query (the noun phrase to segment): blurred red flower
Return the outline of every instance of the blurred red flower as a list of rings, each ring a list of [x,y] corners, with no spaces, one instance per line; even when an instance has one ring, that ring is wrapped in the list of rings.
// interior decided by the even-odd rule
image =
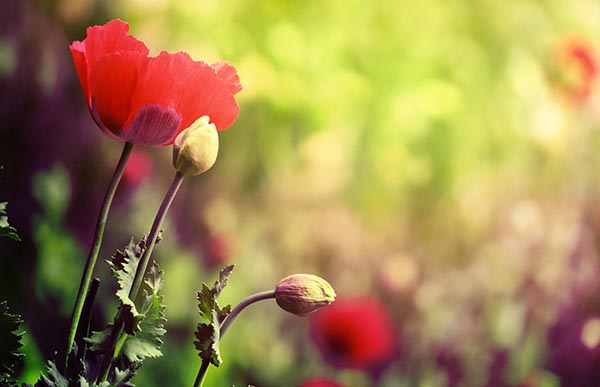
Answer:
[[[131,153],[123,174],[123,182],[132,187],[138,187],[147,177],[151,175],[153,168],[152,158],[144,151],[137,148],[134,148]]]
[[[185,51],[172,54],[164,51],[155,57],[148,57],[149,50],[143,42],[127,34],[130,25],[120,20],[112,20],[104,25],[87,28],[87,37],[82,41],[74,41],[70,48],[77,72],[93,119],[106,135],[112,138],[147,145],[167,145],[173,143],[176,135],[203,115],[207,115],[220,131],[230,126],[237,117],[239,108],[233,96],[242,89],[235,68],[222,61],[211,65],[201,61],[193,61]]]
[[[564,42],[559,48],[557,56],[558,77],[557,81],[559,89],[570,99],[575,102],[583,102],[590,96],[596,80],[598,76],[598,59],[592,47],[582,39],[572,38]]]
[[[312,378],[307,380],[299,387],[345,387],[340,384],[332,380],[325,378]]]
[[[235,240],[233,235],[225,232],[217,232],[211,233],[202,241],[202,246],[204,261],[209,267],[221,266],[229,260],[235,249]]]
[[[350,298],[340,298],[331,305],[314,314],[310,321],[311,335],[326,360],[336,367],[369,370],[390,360],[396,350],[398,343],[398,337],[390,314],[385,306],[378,300],[372,297]]]

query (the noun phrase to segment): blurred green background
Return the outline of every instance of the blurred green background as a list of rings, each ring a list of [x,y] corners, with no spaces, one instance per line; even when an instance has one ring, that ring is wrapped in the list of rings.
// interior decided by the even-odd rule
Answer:
[[[192,385],[199,363],[191,341],[197,315],[194,295],[202,282],[213,282],[217,268],[232,262],[237,267],[221,299],[234,304],[251,293],[268,289],[289,273],[309,272],[330,280],[340,297],[374,295],[386,305],[398,329],[398,354],[375,374],[328,364],[311,338],[308,320],[287,315],[270,302],[245,311],[222,343],[223,366],[209,371],[207,386],[298,386],[308,377],[324,374],[346,386],[600,386],[599,271],[600,204],[599,194],[600,105],[599,70],[600,2],[588,0],[285,1],[281,0],[8,1],[0,41],[0,73],[2,92],[0,163],[5,165],[5,175],[0,181],[0,199],[9,201],[9,218],[25,240],[22,244],[0,240],[2,267],[0,298],[7,298],[13,310],[24,314],[28,333],[23,380],[35,381],[45,358],[62,344],[101,197],[122,145],[104,137],[89,118],[67,45],[85,37],[85,28],[118,17],[130,23],[130,33],[144,41],[153,53],[184,50],[197,60],[226,60],[237,68],[244,89],[238,96],[240,115],[235,124],[221,135],[220,157],[211,172],[185,182],[155,255],[166,272],[165,294],[169,324],[163,358],[146,362],[135,381],[141,387]],[[172,175],[170,148],[140,148],[111,214],[101,258],[106,259],[131,238],[146,232]],[[111,319],[116,309],[107,265],[101,265],[99,326]],[[573,365],[561,357],[582,359]]]

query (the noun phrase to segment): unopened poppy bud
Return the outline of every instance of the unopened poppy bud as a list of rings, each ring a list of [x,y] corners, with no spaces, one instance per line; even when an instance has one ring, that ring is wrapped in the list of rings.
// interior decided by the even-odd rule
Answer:
[[[213,166],[217,158],[219,141],[216,126],[209,122],[209,116],[202,116],[189,127],[180,133],[176,138],[173,145],[173,164],[176,170],[186,176],[194,176],[205,172]]]
[[[304,316],[312,313],[332,303],[335,299],[336,295],[334,290],[328,282],[318,276],[307,274],[296,274],[287,277],[281,280],[275,289],[275,296],[277,304],[286,311],[299,316]]]

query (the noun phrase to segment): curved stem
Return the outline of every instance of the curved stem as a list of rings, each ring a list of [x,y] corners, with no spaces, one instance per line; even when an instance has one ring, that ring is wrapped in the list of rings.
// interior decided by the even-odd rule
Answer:
[[[228,328],[235,318],[247,307],[256,302],[272,298],[275,298],[275,290],[270,290],[268,291],[264,291],[250,296],[240,302],[223,321],[220,328],[220,337],[222,338]]]
[[[220,337],[221,339],[234,319],[247,307],[256,302],[272,298],[275,298],[275,289],[254,294],[241,301],[223,321],[220,327]],[[194,383],[194,387],[202,387],[210,362],[207,360],[203,360]]]
[[[72,314],[71,323],[67,344],[66,357],[67,359],[72,349],[75,338],[77,332],[86,295],[88,291],[101,244],[108,214],[113,198],[122,175],[127,161],[133,147],[133,143],[126,142],[106,192],[97,221],[92,245],[88,255],[80,285]]]
[[[146,240],[146,246],[139,263],[137,267],[133,283],[129,293],[129,299],[135,300],[143,282],[144,275],[156,242],[157,237],[167,213],[184,179],[184,175],[179,172],[177,172],[164,198],[152,224],[150,232]],[[105,352],[103,362],[100,370],[98,382],[100,383],[107,380],[110,370],[112,360],[119,354],[120,346],[117,351],[117,342],[124,343],[124,338],[118,340],[123,326],[120,311],[115,318],[115,322],[111,331],[109,342]]]
[[[142,283],[150,257],[154,248],[158,234],[160,230],[164,219],[184,179],[184,175],[179,172],[177,172],[166,194],[156,215],[146,242],[146,248],[141,258],[135,274],[133,285],[129,293],[129,298],[134,301],[136,298]]]

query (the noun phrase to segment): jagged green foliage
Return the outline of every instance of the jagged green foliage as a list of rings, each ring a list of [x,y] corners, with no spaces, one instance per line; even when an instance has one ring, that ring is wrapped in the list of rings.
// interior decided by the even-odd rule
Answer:
[[[132,239],[124,251],[118,251],[109,262],[113,275],[117,280],[119,288],[116,294],[121,302],[120,323],[123,323],[125,334],[119,342],[120,350],[116,363],[122,365],[123,369],[133,366],[148,358],[153,358],[163,356],[160,348],[163,342],[162,338],[166,332],[165,328],[164,299],[163,295],[159,294],[163,285],[163,273],[154,261],[147,271],[142,288],[143,298],[141,308],[137,308],[133,300],[129,298],[135,275],[141,257],[146,248],[146,237],[136,244]],[[90,350],[101,353],[107,349],[114,324],[109,324],[105,330],[93,333],[86,341],[91,344]]]
[[[229,265],[220,271],[219,278],[210,288],[203,283],[202,288],[197,294],[199,312],[201,317],[201,321],[198,325],[195,334],[196,340],[194,343],[199,352],[199,356],[204,360],[209,361],[214,365],[218,367],[222,362],[219,349],[220,337],[219,331],[221,323],[231,311],[231,306],[228,305],[223,308],[220,307],[217,300],[221,292],[227,283],[227,280],[234,268],[234,265]]]
[[[49,361],[47,367],[47,375],[42,375],[40,380],[36,383],[35,387],[135,387],[129,381],[134,376],[135,368],[121,370],[117,368],[114,373],[110,376],[108,381],[97,383],[94,381],[96,377],[97,373],[96,367],[88,368],[85,364],[83,372],[77,375],[70,377],[61,372],[54,361]]]
[[[163,343],[162,338],[166,332],[164,326],[166,321],[164,312],[165,308],[163,295],[158,293],[162,289],[163,281],[163,273],[155,262],[148,271],[145,277],[144,283],[146,287],[143,291],[144,295],[144,301],[142,307],[142,318],[139,325],[139,331],[133,336],[129,336],[122,349],[122,353],[130,362],[137,362],[149,357],[158,357],[162,356],[160,348]]]
[[[135,334],[139,329],[139,324],[142,317],[136,308],[134,301],[130,299],[129,295],[135,279],[135,275],[142,255],[146,248],[146,236],[144,236],[140,242],[136,244],[132,238],[123,251],[117,251],[108,263],[111,267],[112,274],[116,278],[119,288],[116,293],[123,306],[121,306],[125,332],[129,334]]]
[[[20,325],[23,321],[19,315],[10,313],[8,307],[7,302],[0,302],[0,386],[11,386],[16,385],[12,379],[14,372],[14,368],[21,360],[24,355],[17,351],[23,345],[21,341],[23,333],[14,333],[19,329]]]
[[[17,230],[13,227],[9,225],[8,220],[6,208],[7,208],[7,202],[0,202],[0,236],[7,237],[12,239],[16,241],[20,241],[21,240],[17,233]]]

